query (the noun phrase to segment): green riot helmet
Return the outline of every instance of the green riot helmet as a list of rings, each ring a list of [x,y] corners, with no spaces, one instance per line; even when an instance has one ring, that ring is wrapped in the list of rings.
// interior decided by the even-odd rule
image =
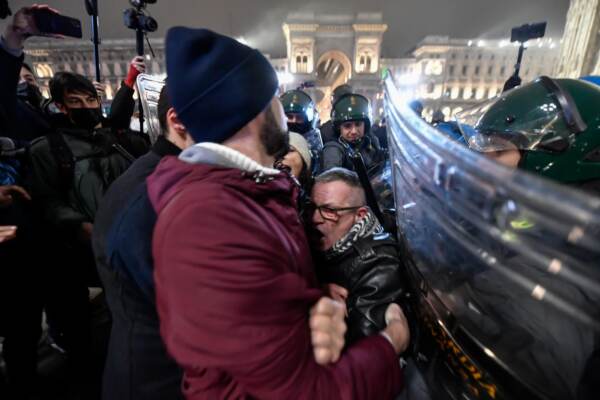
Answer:
[[[336,102],[332,111],[332,119],[336,136],[340,137],[340,127],[344,122],[355,121],[364,121],[364,133],[363,137],[370,132],[372,116],[369,100],[364,96],[357,94],[347,94],[343,96]],[[362,136],[361,138],[356,141],[362,141]]]
[[[521,155],[518,167],[563,183],[578,184],[600,180],[600,108],[600,87],[580,80],[540,77],[536,81],[505,93],[470,110],[463,111],[456,118],[465,139],[470,148],[482,152],[518,149]]]
[[[336,102],[342,97],[345,95],[354,93],[353,92],[353,88],[349,85],[347,84],[343,84],[338,86],[334,89],[332,93],[331,100],[332,108],[334,107]]]
[[[317,121],[317,115],[315,105],[310,96],[306,93],[300,90],[291,90],[286,92],[280,97],[285,113],[288,118],[288,126],[289,130],[303,135],[315,128]]]

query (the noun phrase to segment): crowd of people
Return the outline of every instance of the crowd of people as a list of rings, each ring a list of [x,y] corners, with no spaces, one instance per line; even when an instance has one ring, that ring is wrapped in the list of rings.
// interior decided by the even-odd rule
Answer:
[[[368,179],[379,172],[389,158],[385,125],[375,128],[368,99],[344,84],[333,91],[331,120],[321,126],[312,97],[300,89],[280,94],[276,71],[259,51],[210,30],[177,27],[169,30],[166,40],[167,79],[158,99],[157,110],[161,133],[153,144],[143,133],[131,130],[136,76],[145,70],[143,58],[135,57],[106,117],[101,108],[102,86],[72,72],[57,72],[50,82],[50,100],[42,96],[33,70],[23,61],[26,39],[39,34],[31,12],[49,7],[36,5],[17,11],[0,40],[0,145],[0,334],[3,340],[7,399],[45,398],[37,367],[43,315],[47,329],[44,339],[65,357],[68,399],[245,399],[393,399],[406,394],[404,358],[410,358],[417,317],[408,300],[411,290],[393,229],[371,197]],[[519,89],[514,90],[515,109],[509,122],[503,109],[479,119],[477,125],[464,120],[444,127],[443,116],[433,122],[454,139],[515,168],[526,158],[533,169],[536,157],[526,153],[541,142],[512,140],[505,126],[520,123]],[[493,124],[502,135],[481,137]],[[586,128],[576,121],[568,129]],[[88,288],[101,288],[100,296]]]
[[[167,35],[167,80],[157,105],[162,134],[151,145],[144,134],[129,129],[134,107],[133,96],[137,74],[144,71],[143,59],[135,58],[107,116],[102,113],[102,86],[72,72],[57,72],[50,82],[50,99],[43,98],[33,70],[23,61],[26,39],[39,34],[31,14],[48,6],[35,5],[18,11],[0,41],[2,157],[2,185],[0,189],[0,248],[2,263],[0,323],[8,398],[45,398],[37,366],[43,315],[46,328],[44,340],[64,357],[68,379],[64,396],[84,399],[255,398],[394,398],[402,389],[402,372],[399,357],[410,346],[409,307],[402,301],[407,287],[393,237],[386,233],[366,202],[364,190],[345,153],[359,152],[367,169],[374,168],[386,155],[370,132],[371,118],[367,99],[348,88],[336,101],[346,109],[334,117],[332,138],[323,141],[314,104],[307,94],[297,90],[279,96],[277,74],[262,54],[230,38],[202,29],[172,28]],[[352,262],[358,262],[361,268],[346,272]],[[100,296],[88,288],[101,288]]]

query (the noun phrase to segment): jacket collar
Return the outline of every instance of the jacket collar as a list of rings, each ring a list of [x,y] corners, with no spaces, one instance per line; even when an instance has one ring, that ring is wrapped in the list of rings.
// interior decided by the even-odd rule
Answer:
[[[152,151],[157,154],[161,158],[169,155],[176,156],[180,154],[182,150],[163,136],[159,136],[156,141],[152,147]]]
[[[195,144],[195,145],[181,152],[179,159],[189,164],[197,164],[204,163],[229,168],[234,168],[251,173],[259,173],[260,175],[271,176],[278,175],[281,171],[276,169],[263,166],[245,155],[233,149],[219,144],[208,142]]]

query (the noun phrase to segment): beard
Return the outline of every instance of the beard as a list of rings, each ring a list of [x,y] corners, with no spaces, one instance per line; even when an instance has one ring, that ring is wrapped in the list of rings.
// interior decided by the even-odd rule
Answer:
[[[265,123],[260,134],[260,140],[266,151],[269,156],[273,156],[276,160],[282,158],[289,152],[289,135],[287,130],[282,130],[279,125],[272,110],[270,108],[266,113]]]

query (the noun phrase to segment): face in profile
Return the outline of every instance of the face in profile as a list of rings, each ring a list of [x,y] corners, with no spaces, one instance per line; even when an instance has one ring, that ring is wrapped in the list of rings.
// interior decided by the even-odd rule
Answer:
[[[367,210],[361,199],[360,195],[355,188],[353,188],[341,181],[336,181],[332,182],[324,182],[316,183],[312,191],[312,199],[315,209],[312,215],[312,222],[316,230],[320,235],[318,243],[315,243],[322,252],[331,249],[335,244],[339,240],[345,235],[356,222],[366,214]]]
[[[260,134],[260,140],[265,149],[267,154],[274,157],[276,159],[282,158],[289,151],[289,137],[286,120],[283,108],[280,101],[277,97],[274,97],[269,108],[265,114],[265,121]]]
[[[283,164],[290,168],[290,172],[296,179],[300,179],[302,171],[305,167],[304,161],[299,153],[292,147],[290,147],[290,151],[285,155],[282,161]]]
[[[507,140],[503,139],[496,139],[496,142],[502,141],[502,150],[492,151],[487,151],[483,153],[486,157],[491,159],[510,168],[517,168],[521,159],[521,154],[519,150],[516,145]]]

